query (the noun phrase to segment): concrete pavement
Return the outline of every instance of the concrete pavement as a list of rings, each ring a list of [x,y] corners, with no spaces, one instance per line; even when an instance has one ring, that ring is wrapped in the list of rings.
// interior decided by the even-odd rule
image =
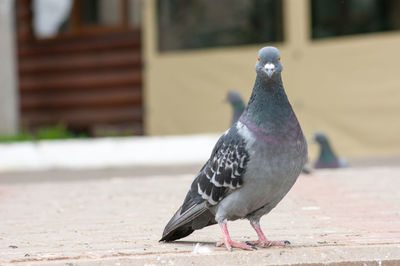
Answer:
[[[36,182],[3,182],[0,174],[0,264],[45,265],[253,265],[299,265],[328,263],[332,265],[400,265],[400,167],[376,167],[318,171],[310,175],[302,175],[288,195],[274,210],[261,221],[264,232],[271,239],[287,239],[293,243],[290,247],[260,249],[250,252],[235,249],[231,254],[224,249],[215,247],[215,242],[221,238],[219,226],[212,226],[196,232],[181,241],[173,243],[158,243],[164,226],[183,200],[194,174],[168,174],[128,178],[111,171],[100,179],[79,179],[79,171],[74,179],[56,180],[46,177]],[[246,220],[227,223],[232,238],[239,241],[255,239],[256,235]],[[207,248],[199,253],[192,253],[197,242]]]

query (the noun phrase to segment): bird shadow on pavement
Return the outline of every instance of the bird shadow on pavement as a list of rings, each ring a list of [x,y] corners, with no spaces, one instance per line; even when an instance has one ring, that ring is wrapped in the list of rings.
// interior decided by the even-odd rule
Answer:
[[[205,241],[176,241],[172,242],[164,242],[167,244],[169,243],[173,244],[186,245],[184,246],[190,245],[194,245],[198,244],[205,245],[211,245],[215,247],[216,243],[217,242]]]

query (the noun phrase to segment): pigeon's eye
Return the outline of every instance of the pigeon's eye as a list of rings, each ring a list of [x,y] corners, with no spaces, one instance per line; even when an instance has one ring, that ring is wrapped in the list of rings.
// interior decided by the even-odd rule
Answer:
[[[281,57],[279,57],[278,60],[279,63],[281,61]]]
[[[260,62],[260,58],[258,57],[257,56],[257,61]]]

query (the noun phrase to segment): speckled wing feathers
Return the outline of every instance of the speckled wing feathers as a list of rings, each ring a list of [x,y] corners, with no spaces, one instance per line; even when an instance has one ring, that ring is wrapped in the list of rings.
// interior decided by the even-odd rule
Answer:
[[[217,144],[211,157],[201,171],[195,181],[197,184],[197,192],[203,199],[208,201],[209,204],[214,205],[221,201],[229,191],[239,188],[243,183],[243,175],[245,172],[247,163],[249,159],[249,155],[245,148],[245,142],[243,138],[237,134],[235,137],[227,136],[223,135]]]
[[[238,132],[236,126],[232,126],[218,141],[213,150],[209,159],[200,171],[194,180],[190,189],[181,207],[171,219],[165,228],[163,234],[161,241],[172,241],[186,236],[196,230],[216,223],[214,216],[210,211],[209,207],[215,205],[227,196],[229,193],[238,188],[243,184],[243,177],[246,171],[246,167],[249,160],[249,154],[246,150],[246,141]]]

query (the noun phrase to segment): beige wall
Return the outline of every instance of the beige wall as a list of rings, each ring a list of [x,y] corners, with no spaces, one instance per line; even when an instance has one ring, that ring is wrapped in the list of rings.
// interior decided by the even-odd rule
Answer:
[[[312,42],[308,39],[309,33],[308,0],[285,0],[285,43],[275,45],[281,50],[284,67],[283,78],[286,90],[307,137],[317,130],[327,132],[331,139],[335,148],[341,155],[350,157],[357,156],[400,155],[400,74],[399,70],[400,54],[400,32],[352,36]],[[147,134],[152,135],[203,133],[208,132],[222,132],[229,126],[231,108],[222,102],[227,90],[234,89],[240,91],[247,100],[251,92],[255,76],[254,66],[258,49],[265,45],[256,45],[230,48],[204,49],[193,51],[158,53],[156,47],[156,31],[154,0],[144,3],[144,24],[146,121]],[[316,150],[315,145],[310,145],[311,157],[315,156]]]

